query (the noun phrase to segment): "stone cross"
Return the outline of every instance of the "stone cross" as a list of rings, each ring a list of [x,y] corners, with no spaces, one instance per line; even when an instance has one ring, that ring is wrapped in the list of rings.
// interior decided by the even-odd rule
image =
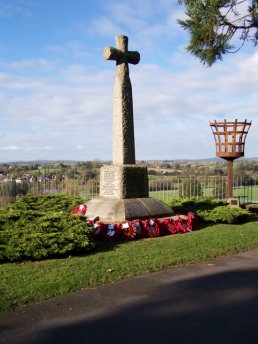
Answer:
[[[116,48],[106,46],[104,49],[104,57],[108,60],[116,60],[116,76],[114,88],[113,103],[113,164],[118,165],[131,164],[135,164],[135,152],[134,131],[133,108],[132,89],[130,80],[128,63],[134,64],[138,64],[140,60],[140,54],[135,51],[128,51],[128,36],[116,36]]]
[[[147,219],[155,217],[159,218],[171,216],[173,212],[169,206],[160,201],[150,197],[149,198],[148,177],[147,167],[135,165],[135,152],[134,133],[132,89],[129,74],[129,70],[128,63],[137,64],[140,60],[140,55],[138,52],[128,51],[128,38],[125,36],[116,36],[116,48],[108,47],[104,47],[104,57],[108,60],[116,60],[116,74],[113,99],[113,164],[102,166],[100,170],[100,197],[94,198],[87,203],[87,218],[97,218],[105,223],[114,223],[123,221],[126,219],[130,220],[135,219]]]

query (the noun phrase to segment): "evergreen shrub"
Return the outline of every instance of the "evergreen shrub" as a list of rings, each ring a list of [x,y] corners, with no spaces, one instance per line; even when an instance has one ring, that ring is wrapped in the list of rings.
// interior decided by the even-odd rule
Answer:
[[[197,215],[204,221],[206,222],[217,223],[226,223],[231,224],[247,222],[249,214],[247,210],[240,208],[236,208],[228,206],[219,206],[209,211],[210,210],[201,210],[197,211]]]
[[[240,208],[234,208],[229,206],[226,201],[222,201],[206,198],[193,198],[189,199],[174,199],[169,202],[170,207],[171,206],[175,213],[187,214],[189,211],[194,212],[198,215],[201,220],[208,223],[228,223],[230,224],[246,222],[249,217],[249,213],[247,210]]]
[[[219,206],[227,205],[226,201],[217,200],[208,198],[182,198],[180,199],[173,199],[169,202],[168,203],[169,206],[171,206],[175,213],[179,213],[186,214],[190,211],[193,212],[197,212],[197,210],[211,210]]]
[[[84,201],[77,197],[72,197],[65,195],[37,196],[31,195],[26,195],[20,199],[13,205],[0,209],[0,262],[43,259],[68,255],[91,250],[94,246],[93,242],[90,235],[91,231],[91,227],[81,220],[80,216],[71,214],[72,209],[79,203]]]
[[[77,204],[85,202],[82,198],[75,196],[69,196],[65,194],[51,195],[42,195],[38,196],[38,195],[27,194],[19,199],[13,204],[7,207],[10,208],[24,210],[29,210],[44,211],[44,212],[52,210],[53,211],[58,211],[67,212],[71,213]]]

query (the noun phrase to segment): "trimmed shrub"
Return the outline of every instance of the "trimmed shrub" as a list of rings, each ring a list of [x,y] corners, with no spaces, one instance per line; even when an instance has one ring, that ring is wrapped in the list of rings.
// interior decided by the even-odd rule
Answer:
[[[227,223],[231,224],[236,223],[241,223],[247,221],[250,213],[246,210],[239,208],[235,208],[228,206],[227,201],[221,201],[208,198],[193,198],[191,199],[174,199],[169,202],[169,204],[176,213],[186,214],[189,212],[195,212],[199,217],[203,221],[209,223]]]
[[[72,197],[65,194],[51,195],[39,195],[41,196],[29,194],[24,196],[17,200],[14,204],[7,206],[7,208],[23,210],[47,211],[59,211],[71,213],[77,204],[85,202],[82,198],[76,196]]]
[[[197,214],[202,220],[206,222],[217,223],[226,223],[230,224],[241,223],[245,222],[248,220],[248,216],[249,214],[247,210],[239,208],[236,208],[228,206],[219,206],[211,210],[199,210],[198,209]]]
[[[169,206],[171,206],[175,213],[179,213],[186,214],[189,212],[197,212],[197,210],[211,210],[219,206],[227,205],[226,201],[221,201],[208,198],[184,198],[180,199],[173,199],[169,202],[168,203]]]
[[[0,261],[14,261],[42,259],[68,255],[81,252],[85,252],[93,249],[94,245],[90,235],[92,230],[90,226],[81,220],[80,216],[72,215],[70,211],[81,199],[75,197],[55,195],[47,196],[37,196],[27,195],[22,198],[13,205],[0,210]]]

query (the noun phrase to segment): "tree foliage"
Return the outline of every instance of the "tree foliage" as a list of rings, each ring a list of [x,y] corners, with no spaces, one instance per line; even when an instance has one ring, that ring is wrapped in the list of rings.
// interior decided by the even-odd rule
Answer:
[[[187,47],[187,51],[199,58],[202,63],[210,67],[218,60],[222,60],[224,54],[237,52],[244,44],[244,43],[250,41],[256,46],[258,42],[258,0],[178,0],[179,3],[185,6],[186,19],[178,19],[178,23],[187,31],[190,33],[190,41]],[[235,47],[235,42],[238,42],[238,47]]]

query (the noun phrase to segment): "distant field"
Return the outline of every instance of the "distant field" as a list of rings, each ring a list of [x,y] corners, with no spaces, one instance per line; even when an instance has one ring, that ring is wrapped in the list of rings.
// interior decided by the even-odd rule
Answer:
[[[162,201],[164,202],[169,200],[173,198],[179,198],[178,195],[178,190],[162,190],[160,191],[153,191],[149,192],[149,196]]]
[[[241,187],[234,188],[233,195],[234,193],[234,197],[239,197],[241,201],[247,201],[258,202],[258,186],[246,187],[243,186]],[[158,199],[165,202],[173,198],[179,198],[178,190],[160,190],[158,191],[152,191],[149,193],[151,198],[152,197]],[[214,197],[214,188],[210,187],[211,188],[203,188],[203,194],[201,195],[196,195],[197,198],[198,197]],[[195,195],[190,195],[194,198]],[[221,197],[215,196],[216,198],[220,198]],[[188,195],[185,196],[188,197]]]
[[[250,200],[258,202],[258,186],[254,185],[256,186],[249,187],[245,187],[243,186],[238,188],[234,188],[234,195],[235,197],[239,197],[248,200]]]
[[[37,176],[40,172],[40,174],[44,175],[44,173],[48,174],[49,173],[56,173],[60,172],[60,168],[48,168],[46,169],[42,168],[40,169],[27,170],[23,173],[34,175],[36,174]]]

